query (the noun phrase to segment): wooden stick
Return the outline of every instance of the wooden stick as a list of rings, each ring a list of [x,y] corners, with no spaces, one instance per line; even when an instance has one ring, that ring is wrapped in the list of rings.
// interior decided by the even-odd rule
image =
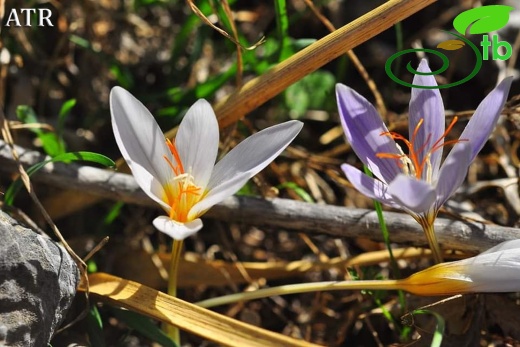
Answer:
[[[275,96],[297,81],[343,54],[387,29],[396,23],[408,17],[437,0],[391,0],[333,32],[303,49],[277,65],[264,74],[253,79],[246,83],[215,106],[215,111],[219,120],[220,127],[224,128],[236,122],[241,115],[247,114]]]
[[[206,213],[205,217],[232,223],[239,223],[277,230],[281,229],[350,238],[364,237],[374,240],[383,241],[375,211],[360,209],[354,209],[337,206],[312,204],[286,199],[275,199],[269,200],[247,197],[232,197],[215,206]],[[74,164],[50,163],[31,178],[35,182],[42,182],[63,189],[75,190],[85,195],[96,195],[103,198],[146,206],[158,207],[156,203],[143,193],[131,175],[117,173],[112,171]],[[503,241],[520,238],[520,230],[501,226],[456,221],[438,218],[434,224],[438,239],[444,249],[455,249],[476,253],[487,249]],[[403,213],[385,212],[384,216],[391,235],[391,241],[408,245],[421,246],[427,245],[423,232],[418,223],[409,216]],[[4,142],[0,140],[0,171],[11,173],[17,172],[15,163],[11,157],[10,150]],[[20,153],[20,161],[25,165],[32,165],[47,159],[43,154],[16,146],[16,150]]]
[[[271,99],[289,86],[342,54],[347,52],[393,25],[432,3],[437,0],[391,0],[386,3],[319,40],[300,51],[271,69],[266,73],[250,81],[218,103],[214,108],[219,120],[220,129],[227,127],[243,117],[247,113]],[[81,200],[73,199],[65,209],[59,209],[61,215],[65,215],[91,205],[97,201],[95,199]],[[174,138],[178,128],[176,127],[164,133],[166,138]],[[61,200],[65,196],[58,196],[56,200]],[[383,103],[377,102],[378,106]]]

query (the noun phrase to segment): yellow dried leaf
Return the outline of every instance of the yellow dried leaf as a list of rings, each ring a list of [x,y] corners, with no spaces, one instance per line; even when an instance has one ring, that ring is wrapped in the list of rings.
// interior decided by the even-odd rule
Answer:
[[[126,308],[165,323],[176,326],[180,329],[226,346],[272,347],[276,346],[319,347],[318,345],[289,337],[250,325],[192,304],[132,281],[103,273],[89,274],[89,292],[99,300],[114,305]],[[79,290],[86,291],[85,284],[81,283]]]

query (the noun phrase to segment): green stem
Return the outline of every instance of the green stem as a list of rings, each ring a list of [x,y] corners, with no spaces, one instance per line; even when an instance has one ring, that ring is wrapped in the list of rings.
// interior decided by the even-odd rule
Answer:
[[[378,219],[386,247],[389,253],[390,261],[391,266],[394,279],[400,279],[401,276],[397,262],[394,256],[393,251],[391,246],[390,237],[383,214],[382,206],[379,201],[373,200]],[[402,313],[404,314],[405,309],[406,305],[405,297],[403,291],[399,290],[398,295]],[[374,177],[368,166],[364,165],[364,172],[370,177]]]
[[[169,273],[168,288],[167,293],[171,296],[176,297],[177,291],[177,278],[179,262],[183,244],[183,240],[174,240],[173,242],[171,258]],[[178,346],[180,346],[180,334],[179,330],[176,326],[165,324],[163,327],[163,329],[166,333],[174,342]]]
[[[261,289],[255,291],[232,294],[200,301],[195,305],[206,308],[233,303],[241,301],[245,301],[273,296],[304,293],[308,292],[340,290],[397,290],[402,289],[402,281],[398,280],[361,280],[359,281],[333,281],[285,285],[277,287]]]

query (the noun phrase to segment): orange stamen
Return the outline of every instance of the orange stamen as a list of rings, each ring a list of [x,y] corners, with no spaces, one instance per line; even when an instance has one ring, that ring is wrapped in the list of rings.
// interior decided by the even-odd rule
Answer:
[[[446,129],[442,136],[433,144],[431,152],[432,152],[442,147],[443,146],[442,144],[439,148],[439,143],[445,138],[452,129],[457,121],[458,121],[458,117],[456,116],[454,116],[448,127]]]
[[[174,171],[175,175],[179,175],[179,168],[174,166],[172,162],[170,160],[166,155],[163,155],[163,157],[166,161],[172,170]]]
[[[420,128],[424,122],[423,118],[418,122],[413,132],[410,141],[403,136],[397,133],[388,131],[380,134],[382,136],[388,136],[395,140],[403,141],[408,149],[408,155],[397,154],[393,153],[378,153],[375,155],[379,158],[385,158],[399,160],[399,167],[403,168],[402,159],[403,161],[403,156],[409,158],[411,165],[415,171],[416,178],[421,179],[425,165],[426,165],[430,155],[436,151],[447,145],[455,144],[464,141],[469,141],[466,139],[459,139],[442,142],[453,128],[458,119],[459,118],[455,116],[439,139],[433,144],[420,162],[419,161],[419,155],[427,148],[431,138],[431,134],[429,134],[425,141],[417,151],[413,148]]]
[[[185,172],[180,156],[174,143],[168,139],[166,139],[166,143],[175,160],[175,165],[165,154],[163,157],[171,168],[175,175],[174,180],[164,186],[165,195],[163,199],[170,207],[169,217],[173,220],[180,222],[187,222],[190,209],[200,200],[202,194],[201,189],[193,183],[193,178],[190,174]]]
[[[171,141],[168,139],[166,139],[166,143],[172,154],[177,162],[180,169],[180,173],[184,173],[185,172],[183,166],[183,165],[178,152],[176,148],[175,143]]]

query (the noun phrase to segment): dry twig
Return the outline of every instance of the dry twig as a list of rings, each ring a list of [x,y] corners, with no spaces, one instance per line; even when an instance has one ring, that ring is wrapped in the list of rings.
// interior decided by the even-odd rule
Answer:
[[[319,205],[284,199],[275,199],[269,200],[247,197],[232,197],[212,208],[205,216],[223,221],[267,228],[281,228],[295,231],[329,235],[337,237],[355,238],[362,237],[383,241],[375,211],[359,209],[349,209],[339,206]],[[91,194],[108,199],[148,206],[157,207],[155,203],[142,192],[132,176],[101,169],[73,164],[51,163],[34,175],[33,180],[64,189],[76,190],[84,194]],[[435,223],[438,238],[444,249],[455,249],[470,252],[482,251],[507,240],[520,238],[520,231],[513,228],[456,221],[438,218]],[[385,218],[393,242],[423,247],[426,243],[421,227],[408,215],[399,213],[385,212]],[[16,172],[16,164],[12,158],[10,148],[0,140],[0,158],[4,159],[0,170],[9,173]],[[15,146],[23,165],[32,165],[45,159],[44,155]]]

